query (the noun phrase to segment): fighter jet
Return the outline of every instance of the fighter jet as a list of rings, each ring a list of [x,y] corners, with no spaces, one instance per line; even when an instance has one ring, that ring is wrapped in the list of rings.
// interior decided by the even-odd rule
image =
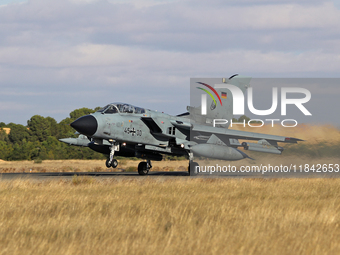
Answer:
[[[163,155],[184,156],[189,159],[188,175],[195,175],[195,169],[198,165],[193,159],[197,157],[204,157],[231,161],[249,158],[246,153],[238,148],[268,153],[281,154],[284,149],[276,143],[296,143],[301,140],[296,138],[247,132],[228,129],[228,125],[212,125],[214,119],[229,119],[233,117],[232,94],[226,95],[226,90],[214,89],[216,96],[220,95],[217,102],[213,96],[208,98],[206,113],[202,115],[202,105],[198,107],[189,106],[186,113],[174,116],[125,103],[111,103],[92,114],[81,117],[70,124],[75,130],[81,134],[78,138],[65,138],[59,140],[71,145],[88,147],[93,150],[107,155],[106,166],[116,168],[119,162],[113,156],[136,157],[144,160],[138,164],[138,174],[147,175],[152,166],[151,161],[162,161]],[[222,81],[234,85],[245,91],[249,86],[250,78],[235,75]],[[240,143],[238,139],[258,141],[256,143],[244,142]],[[212,88],[210,85],[198,82],[199,85]]]

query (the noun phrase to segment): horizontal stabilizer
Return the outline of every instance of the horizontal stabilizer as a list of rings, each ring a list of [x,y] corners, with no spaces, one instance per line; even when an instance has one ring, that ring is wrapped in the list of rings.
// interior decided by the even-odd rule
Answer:
[[[79,135],[79,137],[77,138],[63,138],[58,140],[65,143],[66,143],[70,145],[80,146],[87,147],[90,142],[90,141],[87,137],[83,135]]]

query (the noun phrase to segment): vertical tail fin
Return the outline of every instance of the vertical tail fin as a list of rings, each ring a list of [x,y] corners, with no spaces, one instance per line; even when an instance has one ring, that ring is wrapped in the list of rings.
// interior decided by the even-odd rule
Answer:
[[[233,98],[242,92],[244,97],[246,91],[249,86],[250,81],[252,77],[249,77],[234,75],[229,78],[223,78],[221,84],[209,84],[201,82],[197,82],[198,88],[204,91],[202,95],[202,100],[203,104],[197,108],[190,107],[190,113],[191,117],[198,123],[212,125],[214,119],[227,119],[229,123],[219,126],[228,128],[230,121],[233,117],[233,104],[234,106]],[[233,86],[227,86],[229,85],[235,85]]]

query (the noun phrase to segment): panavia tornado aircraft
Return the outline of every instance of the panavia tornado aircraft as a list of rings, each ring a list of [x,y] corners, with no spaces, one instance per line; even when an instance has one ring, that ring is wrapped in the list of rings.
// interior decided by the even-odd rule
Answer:
[[[237,148],[242,147],[247,150],[278,154],[282,154],[283,148],[278,146],[277,142],[288,143],[297,143],[300,139],[288,137],[255,133],[228,129],[228,125],[212,125],[214,119],[231,119],[233,115],[233,96],[227,88],[214,88],[210,85],[202,82],[197,82],[198,88],[208,93],[211,97],[206,97],[205,114],[202,115],[202,106],[187,108],[188,112],[175,116],[123,103],[111,103],[92,114],[81,117],[70,124],[80,134],[78,138],[65,138],[59,140],[71,145],[90,147],[93,150],[107,155],[106,166],[116,168],[118,163],[114,156],[133,157],[144,159],[138,166],[138,173],[146,176],[152,166],[150,160],[161,161],[164,155],[185,156],[190,160],[188,170],[190,175],[194,175],[198,164],[192,160],[196,157],[205,157],[224,160],[240,160],[249,157],[242,151]],[[235,75],[227,79],[223,79],[223,83],[235,85],[244,92],[249,86],[250,78]],[[244,142],[240,143],[238,139],[258,141],[256,143]]]

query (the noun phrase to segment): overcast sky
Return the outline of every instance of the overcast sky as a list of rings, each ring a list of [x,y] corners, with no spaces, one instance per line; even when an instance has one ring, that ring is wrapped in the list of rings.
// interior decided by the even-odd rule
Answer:
[[[180,1],[162,0],[133,1],[105,0],[0,0],[0,122],[26,124],[28,119],[35,114],[54,117],[59,123],[75,108],[103,106],[111,102],[120,101],[173,114],[183,113],[190,102],[189,87],[190,77],[228,77],[236,73],[254,77],[339,77],[340,63],[340,3],[336,1],[307,0],[293,1],[241,0]],[[339,110],[340,89],[336,83],[323,92],[324,102]],[[325,110],[324,119],[314,119],[314,123],[326,121],[330,113]],[[339,118],[329,118],[328,122],[339,124]],[[312,94],[312,101],[319,96]],[[318,100],[321,110],[324,104]]]

